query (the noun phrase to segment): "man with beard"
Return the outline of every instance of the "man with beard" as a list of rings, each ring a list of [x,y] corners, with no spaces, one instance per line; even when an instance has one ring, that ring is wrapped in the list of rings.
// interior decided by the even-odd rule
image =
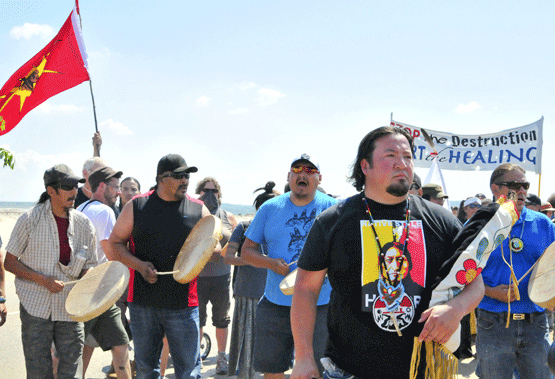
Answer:
[[[290,367],[293,357],[293,339],[290,320],[291,296],[284,295],[279,288],[279,284],[288,273],[295,268],[307,235],[317,215],[334,204],[336,200],[316,190],[322,178],[318,162],[308,154],[303,154],[292,161],[287,178],[291,190],[266,202],[260,207],[246,233],[246,238],[242,248],[242,259],[251,266],[268,268],[264,295],[258,304],[255,325],[254,360],[254,369],[259,372],[263,372],[266,378],[281,379]],[[318,361],[322,356],[327,338],[327,332],[325,323],[331,287],[326,283],[316,301],[318,315],[314,332],[315,340],[314,356]],[[264,243],[266,255],[262,255],[260,247]],[[315,377],[322,376],[317,372]]]
[[[494,197],[508,196],[509,192],[516,192],[517,199],[516,208],[521,213],[519,219],[513,226],[509,237],[492,252],[482,273],[485,286],[485,295],[477,309],[477,335],[476,348],[478,360],[477,372],[481,378],[494,378],[499,379],[512,378],[515,367],[522,378],[552,378],[547,365],[547,358],[550,341],[547,315],[544,309],[533,303],[528,296],[529,275],[521,279],[546,249],[555,239],[555,227],[548,217],[540,213],[526,208],[527,192],[530,185],[526,178],[525,170],[518,165],[506,163],[499,166],[493,171],[490,180],[490,187]],[[516,276],[520,299],[516,300],[516,287],[510,276]]]
[[[73,321],[65,309],[65,301],[72,286],[65,286],[63,282],[72,281],[81,277],[91,268],[96,265],[96,243],[94,227],[87,217],[73,209],[78,183],[83,183],[84,179],[74,175],[70,168],[62,163],[47,170],[44,175],[45,192],[41,195],[38,204],[19,217],[13,230],[6,251],[5,268],[16,276],[15,283],[20,302],[20,316],[22,327],[22,340],[28,378],[52,378],[53,367],[50,351],[53,342],[59,355],[58,379],[82,378],[82,349],[84,337],[83,323]]]
[[[199,200],[201,200],[212,214],[221,219],[222,223],[222,238],[213,253],[209,261],[200,273],[198,279],[199,314],[200,320],[200,336],[203,336],[203,328],[206,324],[207,316],[207,305],[210,300],[212,307],[212,322],[216,329],[216,338],[218,350],[216,369],[216,374],[220,375],[227,374],[227,361],[225,353],[228,334],[230,299],[231,266],[225,263],[224,258],[221,254],[222,247],[226,245],[237,223],[234,216],[220,207],[222,195],[220,186],[217,180],[211,177],[206,177],[197,184],[195,193],[200,195]]]
[[[295,344],[295,364],[291,378],[311,378],[319,376],[313,352],[313,334],[316,315],[316,300],[327,274],[333,290],[328,317],[329,340],[323,363],[329,376],[341,378],[352,376],[363,378],[409,378],[415,336],[421,340],[445,343],[456,330],[462,317],[476,306],[483,295],[483,284],[479,276],[457,296],[445,304],[428,309],[432,288],[443,264],[450,258],[455,249],[450,245],[462,226],[452,213],[417,196],[407,194],[413,180],[413,141],[411,136],[402,129],[388,126],[379,128],[367,134],[360,143],[351,178],[357,190],[362,192],[325,211],[315,220],[298,263],[299,269],[293,297],[291,317]],[[396,255],[406,257],[398,264],[402,274],[390,276],[388,264],[380,264],[379,252],[387,250],[391,242],[395,244]],[[419,376],[423,375],[426,365],[425,360],[418,361],[414,355],[415,363],[419,363]]]
[[[167,336],[177,379],[192,378],[200,378],[199,320],[197,290],[197,279],[185,284],[177,282],[171,275],[158,276],[156,272],[171,271],[182,246],[194,226],[202,217],[210,214],[209,210],[198,200],[191,198],[186,194],[191,172],[198,172],[196,167],[189,167],[182,156],[175,154],[170,154],[161,158],[158,163],[155,188],[147,193],[136,197],[125,205],[121,214],[117,220],[109,240],[108,259],[121,261],[132,269],[128,301],[135,352],[135,359],[138,379],[145,379],[159,376],[159,365],[163,336]]]
[[[105,252],[108,248],[108,239],[117,220],[111,207],[114,206],[120,191],[119,181],[122,175],[121,171],[117,172],[109,167],[105,166],[97,169],[91,173],[88,179],[92,193],[91,199],[80,205],[77,209],[86,215],[96,228],[97,252],[98,265],[108,261]],[[113,358],[113,363],[118,378],[131,378],[131,372],[128,354],[128,347],[129,339],[121,318],[120,308],[114,304],[111,308],[97,317],[85,323],[86,339],[83,354],[83,376],[85,376],[94,348],[99,345],[104,351],[111,350]]]

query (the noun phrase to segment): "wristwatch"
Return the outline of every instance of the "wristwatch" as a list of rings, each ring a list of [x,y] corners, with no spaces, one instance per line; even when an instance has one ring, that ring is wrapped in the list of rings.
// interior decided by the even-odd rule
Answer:
[[[5,303],[7,299],[1,296],[0,297],[0,304],[4,304]]]

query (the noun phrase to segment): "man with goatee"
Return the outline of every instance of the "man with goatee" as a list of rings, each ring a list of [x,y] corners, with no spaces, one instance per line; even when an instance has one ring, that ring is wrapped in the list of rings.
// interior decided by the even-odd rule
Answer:
[[[163,336],[167,337],[177,379],[192,378],[200,378],[201,363],[200,358],[198,297],[197,292],[197,279],[185,284],[177,282],[171,275],[157,275],[157,272],[171,271],[182,246],[195,224],[203,217],[211,214],[201,201],[190,197],[186,194],[191,172],[198,172],[196,167],[188,166],[182,156],[175,154],[169,154],[160,159],[157,169],[156,186],[152,191],[136,197],[125,205],[115,225],[109,240],[108,259],[121,261],[133,270],[128,299],[138,379],[158,377]]]
[[[294,350],[290,319],[291,297],[282,293],[279,286],[285,275],[295,269],[307,235],[317,215],[334,204],[336,200],[317,190],[322,178],[319,164],[310,154],[302,154],[293,159],[287,177],[290,191],[269,200],[260,207],[246,233],[246,238],[242,248],[242,257],[245,262],[253,266],[268,269],[264,295],[258,304],[255,323],[254,360],[253,366],[256,371],[264,373],[265,378],[282,379],[291,364]],[[318,362],[324,351],[327,338],[326,317],[331,289],[328,282],[316,298],[317,309],[316,326],[314,333],[314,357]],[[267,255],[261,254],[261,245],[265,245]],[[315,377],[321,377],[322,367],[320,373],[316,372]]]

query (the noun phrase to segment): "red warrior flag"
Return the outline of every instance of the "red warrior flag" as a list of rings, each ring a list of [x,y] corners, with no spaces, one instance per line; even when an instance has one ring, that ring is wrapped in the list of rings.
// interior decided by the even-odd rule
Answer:
[[[61,92],[71,88],[89,79],[86,63],[87,56],[81,34],[77,7],[72,12],[58,33],[51,42],[11,76],[0,91],[0,135],[6,134],[13,129],[26,114],[49,98]]]

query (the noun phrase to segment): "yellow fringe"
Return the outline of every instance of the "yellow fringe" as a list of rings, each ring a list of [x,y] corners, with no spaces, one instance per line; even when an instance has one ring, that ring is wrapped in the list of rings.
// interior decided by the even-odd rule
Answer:
[[[458,372],[458,359],[442,345],[431,341],[427,341],[424,343],[426,351],[426,360],[425,379],[456,379]],[[420,363],[422,343],[415,336],[413,347],[413,352],[411,360],[410,379],[417,379],[418,369]]]

